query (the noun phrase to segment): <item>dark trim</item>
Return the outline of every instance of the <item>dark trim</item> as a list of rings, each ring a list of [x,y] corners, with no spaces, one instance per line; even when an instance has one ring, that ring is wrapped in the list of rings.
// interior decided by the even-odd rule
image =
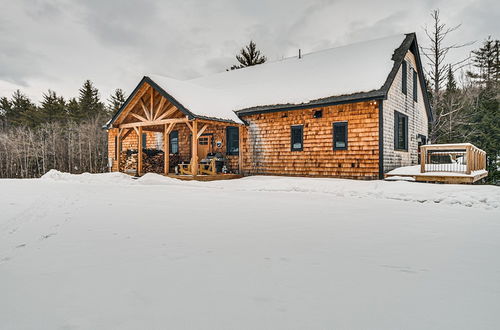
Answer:
[[[406,61],[406,60],[403,59],[401,67],[402,75],[401,74],[402,82],[401,80],[402,85],[402,89],[401,92],[405,95],[407,95],[407,90],[408,90],[407,86],[408,78],[408,65]]]
[[[379,101],[379,136],[378,135],[379,143],[379,179],[384,179],[384,156],[383,158],[384,152],[384,132],[383,119],[384,121],[383,112],[383,101]]]
[[[177,130],[172,130],[169,134],[169,139],[168,137],[169,143],[169,153],[172,154],[178,154],[180,153],[179,146],[180,148],[179,139],[179,131]],[[172,134],[175,132],[177,135],[177,152],[172,152]]]
[[[375,92],[373,96],[357,97],[358,94],[355,94],[347,96],[341,96],[335,97],[336,100],[326,102],[316,101],[312,101],[308,103],[304,104],[296,105],[287,104],[283,105],[278,105],[266,107],[256,107],[239,110],[234,112],[239,116],[242,121],[245,119],[241,117],[253,114],[268,113],[297,110],[310,109],[314,108],[345,104],[353,103],[364,102],[383,99],[385,95],[379,93],[375,94]],[[333,99],[332,97],[327,99]]]
[[[394,112],[394,149],[395,151],[408,152],[409,148],[409,124],[408,119],[409,119],[408,115],[402,113],[396,110]],[[397,148],[399,142],[398,137],[399,139],[399,119],[400,117],[405,118],[405,125],[404,129],[405,137],[405,144],[404,148]]]
[[[429,123],[434,121],[433,111],[430,104],[429,96],[427,92],[427,86],[426,81],[424,75],[424,71],[419,50],[418,43],[417,44],[415,33],[411,33],[414,35],[414,41],[411,46],[410,50],[413,54],[416,60],[417,67],[418,71],[417,72],[419,79],[420,85],[422,92],[425,106],[428,117]]]
[[[291,125],[290,128],[290,134],[291,132],[290,139],[290,143],[291,151],[303,151],[304,143],[304,134],[303,130],[304,126],[303,124],[299,124],[295,125]],[[301,147],[299,148],[294,148],[293,145],[293,132],[294,128],[300,128],[301,136]]]
[[[412,76],[413,98],[414,102],[418,102],[418,83],[417,74],[415,70],[416,69],[412,69]]]
[[[332,136],[333,146],[333,150],[348,150],[348,121],[342,121],[338,122],[333,122],[332,125]],[[341,126],[345,127],[345,133],[344,137],[345,141],[345,147],[336,147],[335,133],[336,127],[338,127]]]
[[[226,132],[226,154],[229,155],[239,155],[240,146],[239,145],[239,136],[240,132],[239,131],[239,127],[235,126],[228,126],[225,128]],[[231,152],[229,151],[230,145],[230,137],[229,135],[231,130],[236,130],[237,132],[238,138],[237,142],[238,148],[238,152]]]

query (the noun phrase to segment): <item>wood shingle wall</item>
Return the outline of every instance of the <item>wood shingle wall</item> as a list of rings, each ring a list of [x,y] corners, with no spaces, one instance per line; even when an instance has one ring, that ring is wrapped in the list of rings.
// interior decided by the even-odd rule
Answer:
[[[249,125],[242,135],[242,168],[245,175],[263,174],[272,175],[320,176],[365,179],[378,179],[379,167],[378,116],[378,105],[377,101],[371,101],[307,109],[247,115],[243,118]],[[348,125],[348,150],[333,150],[333,123],[347,121]],[[291,125],[303,125],[303,151],[291,151]],[[314,113],[318,110],[323,110],[322,118],[313,118]]]

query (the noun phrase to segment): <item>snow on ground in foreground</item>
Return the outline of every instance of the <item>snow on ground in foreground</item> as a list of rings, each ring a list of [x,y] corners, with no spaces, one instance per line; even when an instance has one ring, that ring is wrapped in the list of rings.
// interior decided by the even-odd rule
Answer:
[[[51,171],[41,180],[0,180],[0,329],[370,329],[497,329],[500,322],[500,198],[498,186],[436,185],[410,182],[360,181],[274,177],[251,177],[238,180],[211,182],[185,182],[150,174],[136,180],[122,174],[72,175]]]

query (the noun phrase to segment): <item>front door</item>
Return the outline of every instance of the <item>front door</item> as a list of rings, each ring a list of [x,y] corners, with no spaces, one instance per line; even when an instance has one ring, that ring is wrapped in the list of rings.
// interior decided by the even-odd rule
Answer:
[[[206,159],[208,152],[209,154],[212,150],[212,136],[206,135],[208,136],[201,136],[198,140],[198,160]]]

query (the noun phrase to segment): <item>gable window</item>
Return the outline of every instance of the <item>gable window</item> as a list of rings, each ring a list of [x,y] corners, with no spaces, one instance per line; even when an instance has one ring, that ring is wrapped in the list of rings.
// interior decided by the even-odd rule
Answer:
[[[238,155],[239,153],[239,128],[237,127],[230,126],[226,128],[226,142],[227,140],[226,151],[227,155]]]
[[[337,123],[333,123],[333,149],[336,150],[347,150],[348,132],[348,123],[346,122],[335,122]]]
[[[406,95],[407,93],[407,62],[404,60],[403,59],[402,66],[402,93]]]
[[[415,70],[413,70],[413,99],[416,103],[418,99],[417,93],[418,91],[418,89],[417,74]]]
[[[302,151],[303,149],[303,125],[293,125],[295,126],[291,126],[291,151]]]
[[[178,135],[178,131],[172,131],[169,136],[169,152],[172,154],[178,154],[179,152]]]
[[[408,116],[405,115],[399,112],[395,111],[394,120],[394,149],[397,150],[408,151]]]
[[[142,133],[142,148],[145,149],[147,148],[147,135],[146,133]]]

